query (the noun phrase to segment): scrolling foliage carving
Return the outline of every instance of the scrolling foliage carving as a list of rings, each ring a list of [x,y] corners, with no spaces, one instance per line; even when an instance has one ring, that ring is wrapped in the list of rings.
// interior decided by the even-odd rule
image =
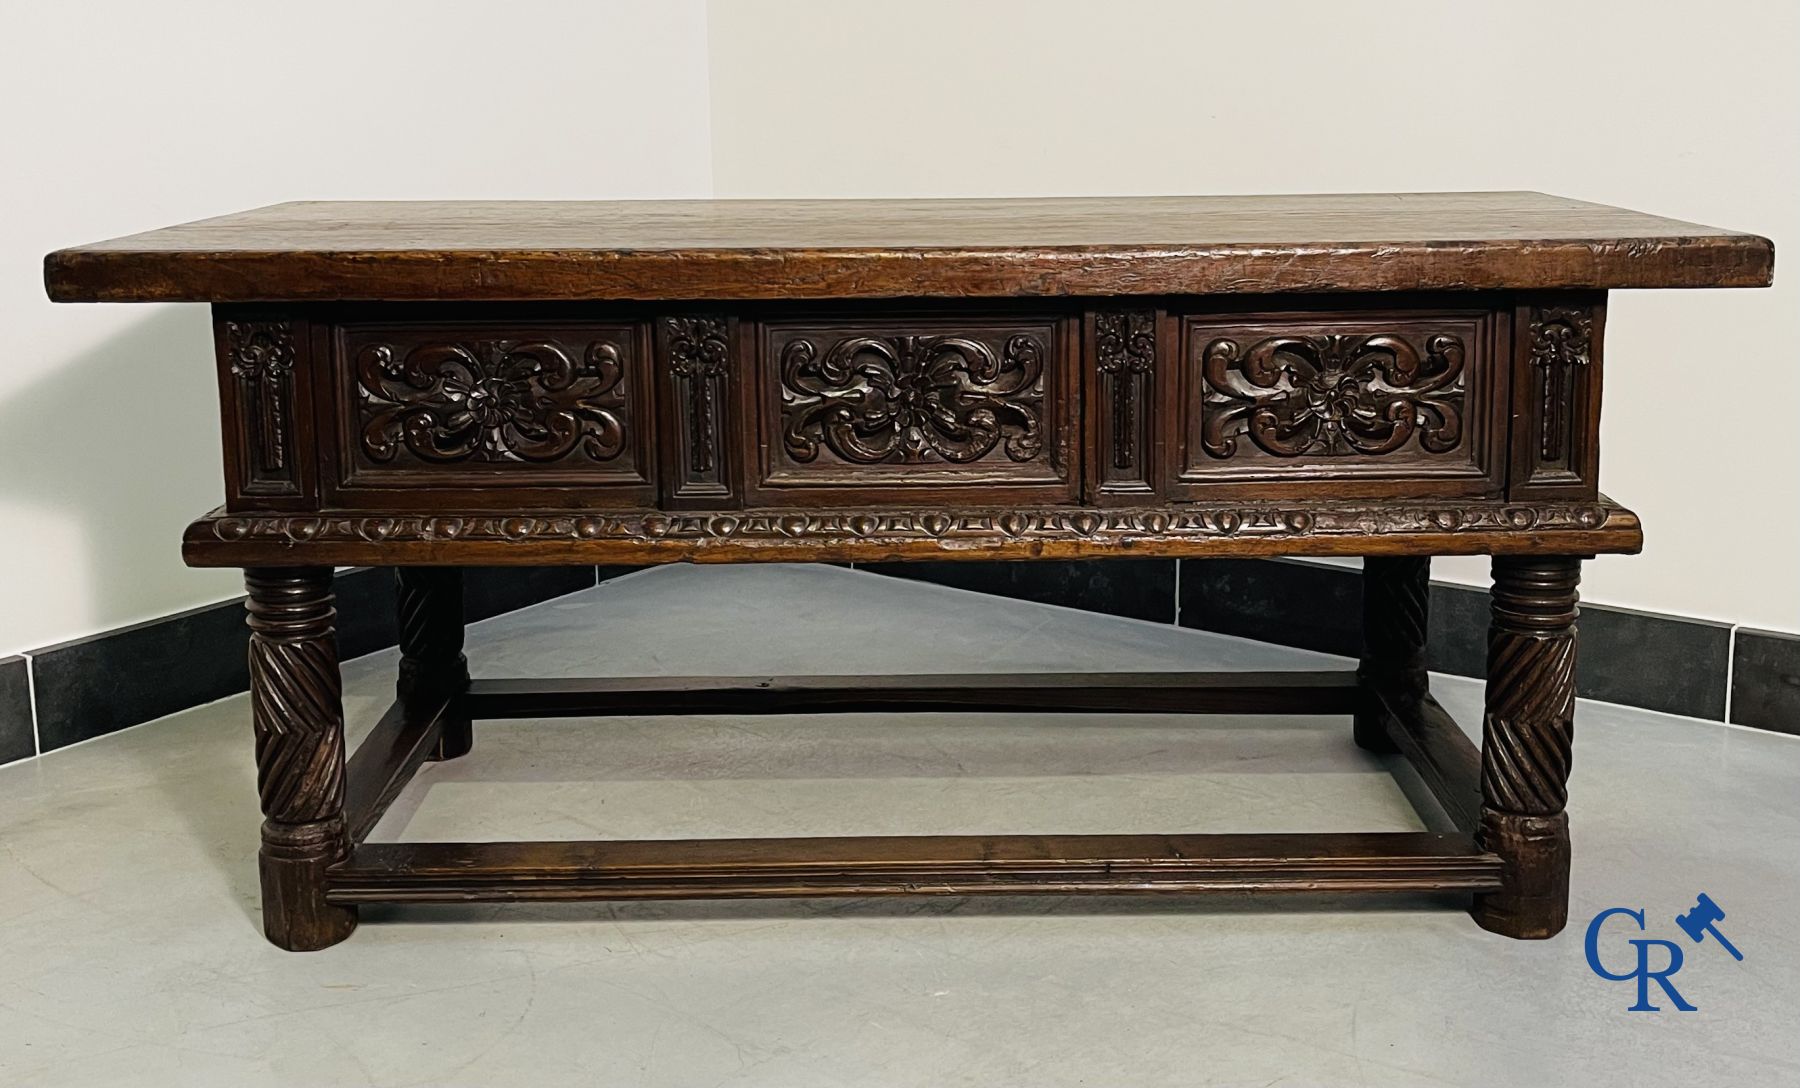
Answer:
[[[1415,439],[1428,454],[1453,451],[1463,439],[1464,343],[1448,333],[1425,336],[1422,350],[1398,335],[1323,334],[1271,336],[1244,347],[1237,339],[1217,338],[1206,346],[1202,359],[1204,390],[1202,446],[1210,456],[1227,459],[1237,453],[1239,435],[1246,435],[1259,450],[1276,457],[1378,455],[1399,451]]]
[[[591,342],[579,361],[553,343],[482,339],[464,342],[426,342],[398,352],[391,344],[370,344],[356,354],[356,371],[362,402],[362,449],[375,463],[393,462],[402,449],[426,462],[554,462],[574,455],[601,463],[617,457],[625,447],[623,374],[618,346],[606,341]]]
[[[821,352],[812,339],[803,337],[789,341],[781,353],[785,451],[797,462],[813,462],[824,447],[844,461],[860,464],[947,462],[957,464],[977,461],[1000,449],[1012,462],[1029,462],[1043,454],[1043,344],[1035,335],[1011,335],[999,351],[977,339],[957,335],[901,335],[844,337]]]

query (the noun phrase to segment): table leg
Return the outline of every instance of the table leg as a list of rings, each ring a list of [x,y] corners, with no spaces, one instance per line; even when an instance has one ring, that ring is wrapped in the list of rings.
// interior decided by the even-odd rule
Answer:
[[[1399,557],[1371,557],[1364,559],[1362,619],[1363,648],[1357,676],[1366,689],[1381,688],[1390,700],[1416,705],[1430,690],[1426,660],[1430,558],[1403,556]],[[1353,720],[1355,743],[1372,752],[1394,752],[1396,748],[1386,731],[1384,716],[1372,706],[1358,711]]]
[[[264,928],[269,941],[287,950],[319,950],[345,939],[357,925],[356,909],[326,903],[325,868],[347,856],[349,844],[343,810],[345,786],[345,740],[330,567],[247,569],[250,680],[259,792],[264,819],[260,857]]]
[[[1581,560],[1569,557],[1495,557],[1482,750],[1482,812],[1478,836],[1482,847],[1499,855],[1504,863],[1504,889],[1477,896],[1472,915],[1483,928],[1515,938],[1547,938],[1559,932],[1566,924],[1570,854],[1566,804],[1571,758],[1575,684],[1577,593]]]
[[[462,692],[468,688],[469,676],[464,650],[463,585],[461,569],[441,567],[396,567],[397,608],[401,659],[396,693],[409,714],[431,714],[444,696]],[[448,760],[467,754],[472,748],[472,727],[467,712],[460,710],[445,720],[433,760]]]

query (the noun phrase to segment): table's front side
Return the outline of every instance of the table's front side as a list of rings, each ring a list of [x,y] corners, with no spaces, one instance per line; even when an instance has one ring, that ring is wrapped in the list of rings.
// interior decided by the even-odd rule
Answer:
[[[1104,555],[1591,553],[1636,550],[1636,521],[1595,491],[1604,295],[1594,292],[1283,296],[1279,297],[738,303],[701,307],[607,302],[217,306],[216,336],[226,438],[227,506],[189,532],[189,562],[211,565],[1059,557]]]

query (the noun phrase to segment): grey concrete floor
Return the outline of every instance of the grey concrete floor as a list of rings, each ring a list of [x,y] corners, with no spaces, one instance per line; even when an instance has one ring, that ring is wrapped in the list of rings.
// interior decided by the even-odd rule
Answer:
[[[1800,1083],[1800,942],[1791,923],[1800,889],[1800,740],[1591,703],[1580,706],[1571,809],[1576,845],[1571,929],[1548,943],[1507,942],[1436,902],[1300,902],[1269,911],[1210,900],[995,899],[369,909],[351,940],[320,954],[284,954],[263,943],[257,924],[257,813],[245,698],[238,697],[0,771],[0,1085],[1076,1085],[1792,1085]],[[385,839],[595,838],[794,834],[1409,829],[1421,825],[1381,762],[1355,749],[1344,719],[1141,716],[858,716],[483,723],[470,758],[425,769],[374,834]],[[480,675],[817,673],[1306,667],[1334,659],[1188,631],[1015,602],[819,566],[650,571],[470,628],[470,658]],[[1682,938],[1671,920],[1703,890],[1720,902],[1744,962],[1692,944],[1676,983],[1700,1012],[1627,1013],[1633,984],[1603,982],[1584,966],[1582,928],[1603,907],[1644,908],[1652,937]],[[346,665],[347,709],[360,734],[385,704],[394,656],[381,653]],[[1466,724],[1478,721],[1479,685],[1438,677],[1439,696]],[[1630,962],[1625,930],[1607,930],[1613,966]]]

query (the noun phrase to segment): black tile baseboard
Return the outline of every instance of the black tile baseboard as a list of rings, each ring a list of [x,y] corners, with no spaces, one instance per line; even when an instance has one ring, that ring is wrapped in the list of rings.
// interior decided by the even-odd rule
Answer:
[[[247,690],[246,630],[240,598],[33,651],[28,654],[35,697],[37,753],[47,752]],[[590,587],[636,568],[563,567],[559,568],[471,568],[465,574],[465,616],[472,622]],[[395,645],[397,633],[391,568],[371,568],[340,573],[335,582],[340,656],[349,659]],[[0,763],[15,746],[10,663],[0,663]],[[9,758],[31,755],[31,700],[24,705],[26,749]]]
[[[1075,561],[1046,561],[1026,563],[987,562],[983,561],[856,563],[854,569],[1017,599],[1163,623],[1174,622],[1176,560],[1132,558],[1097,562]]]
[[[29,664],[26,658],[19,656],[0,658],[0,765],[35,754],[35,736],[30,698]]]
[[[1201,562],[1183,560],[1180,575],[1180,621],[1182,626],[1327,653],[1351,656],[1360,653],[1360,572],[1322,565],[1282,563],[1278,568],[1260,560],[1214,560]]]
[[[1177,578],[1171,561],[1134,558],[1034,563],[859,563],[856,569],[1161,623],[1178,613],[1166,601],[1178,594],[1181,626],[1352,657],[1360,653],[1361,572],[1358,568],[1284,559],[1181,560]],[[1737,629],[1711,621],[1594,604],[1583,604],[1577,684],[1580,695],[1604,701],[1713,720],[1725,720],[1728,704],[1733,723],[1800,735],[1800,636]],[[1434,581],[1431,590],[1430,661],[1436,671],[1474,677],[1485,675],[1488,594],[1482,589]]]
[[[1740,628],[1736,633],[1733,673],[1731,715],[1732,723],[1800,736],[1800,636]]]
[[[1585,603],[1581,608],[1577,690],[1584,697],[1695,717],[1724,720],[1731,641],[1731,625]],[[1350,656],[1360,653],[1361,570],[1292,560],[1186,560],[1181,572],[1183,626]],[[1428,655],[1433,670],[1472,677],[1485,676],[1488,594],[1472,587],[1433,582]]]

